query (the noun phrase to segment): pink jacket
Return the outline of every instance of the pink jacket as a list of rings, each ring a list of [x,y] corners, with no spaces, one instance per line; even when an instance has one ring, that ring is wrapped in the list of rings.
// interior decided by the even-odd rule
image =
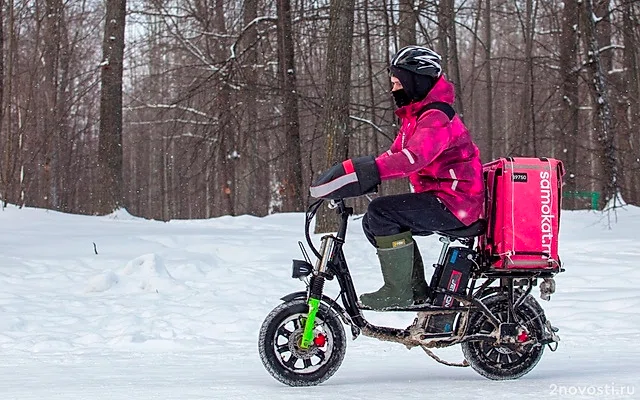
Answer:
[[[484,187],[479,150],[473,142],[469,133],[457,114],[451,122],[443,112],[436,110],[429,110],[418,116],[418,112],[429,103],[442,102],[454,104],[454,86],[442,76],[424,100],[399,108],[396,112],[402,123],[399,133],[390,149],[376,158],[376,163],[382,180],[408,177],[416,192],[433,192],[462,223],[469,225],[481,217],[484,198]]]

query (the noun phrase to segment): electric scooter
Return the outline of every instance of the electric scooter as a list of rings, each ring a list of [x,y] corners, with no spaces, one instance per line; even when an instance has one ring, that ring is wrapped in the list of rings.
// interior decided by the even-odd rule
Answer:
[[[432,296],[425,303],[374,311],[419,313],[412,325],[406,328],[376,326],[367,321],[363,313],[367,308],[360,304],[342,247],[345,243],[348,222],[354,211],[343,199],[330,201],[329,206],[336,211],[340,221],[337,233],[322,237],[319,249],[314,246],[310,233],[311,221],[326,200],[321,199],[310,205],[306,213],[305,238],[317,262],[313,264],[303,244],[299,243],[305,260],[293,260],[292,277],[306,282],[306,290],[282,296],[283,302],[269,313],[262,324],[259,335],[259,353],[266,370],[277,380],[289,386],[311,386],[324,382],[338,370],[345,356],[347,342],[344,325],[349,326],[354,340],[361,335],[404,345],[409,348],[419,347],[438,362],[451,366],[470,366],[484,377],[495,380],[516,379],[530,372],[542,357],[545,346],[555,352],[559,341],[557,330],[547,319],[541,306],[531,293],[540,280],[540,296],[546,300],[555,290],[554,276],[563,270],[559,264],[550,268],[530,269],[507,269],[493,267],[494,260],[483,252],[477,242],[488,224],[482,219],[462,229],[437,232],[443,245],[430,286]],[[469,266],[468,281],[456,288],[438,284],[443,273],[452,261]],[[465,360],[461,363],[448,362],[439,358],[431,349],[448,347],[461,344]],[[339,303],[323,293],[325,282],[336,280],[340,288]],[[444,330],[433,333],[428,328],[437,318],[450,322]]]

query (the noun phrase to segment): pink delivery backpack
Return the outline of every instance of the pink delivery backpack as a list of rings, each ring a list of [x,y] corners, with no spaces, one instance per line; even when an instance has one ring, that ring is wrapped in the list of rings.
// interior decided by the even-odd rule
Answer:
[[[560,270],[561,266],[558,251],[558,239],[562,194],[562,179],[564,168],[561,161],[549,158],[500,158],[483,166],[486,189],[485,206],[485,217],[488,221],[487,233],[480,238],[479,244],[493,269],[531,269]]]

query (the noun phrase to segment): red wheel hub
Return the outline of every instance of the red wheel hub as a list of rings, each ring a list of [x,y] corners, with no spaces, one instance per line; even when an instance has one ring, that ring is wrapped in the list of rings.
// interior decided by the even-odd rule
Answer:
[[[520,342],[522,343],[527,341],[528,339],[528,334],[527,332],[523,330],[517,337],[518,342]]]
[[[314,344],[318,347],[323,347],[326,343],[326,337],[324,334],[320,334],[314,338]]]

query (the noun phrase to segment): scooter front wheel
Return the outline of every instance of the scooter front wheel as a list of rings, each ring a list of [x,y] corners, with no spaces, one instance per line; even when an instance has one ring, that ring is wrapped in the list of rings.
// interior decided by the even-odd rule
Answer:
[[[296,299],[279,305],[267,315],[260,330],[258,347],[261,359],[266,369],[275,379],[289,386],[311,386],[320,384],[332,376],[337,370],[343,361],[346,350],[346,339],[342,323],[337,313],[322,302],[315,317],[314,340],[307,349],[300,346],[309,308],[306,300]]]

